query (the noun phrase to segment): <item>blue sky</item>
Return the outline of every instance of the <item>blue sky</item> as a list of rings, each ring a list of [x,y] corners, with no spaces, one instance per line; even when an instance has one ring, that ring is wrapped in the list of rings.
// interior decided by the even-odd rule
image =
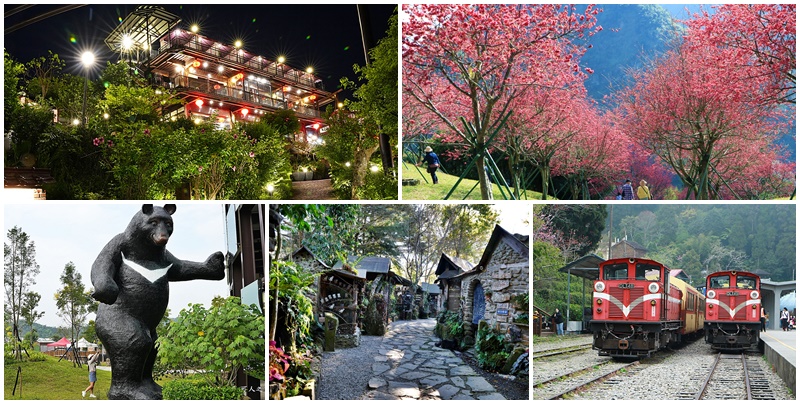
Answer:
[[[90,273],[92,264],[101,250],[112,237],[124,231],[133,215],[141,208],[141,204],[89,202],[62,203],[50,201],[40,203],[18,204],[5,204],[4,209],[4,242],[8,243],[6,236],[9,229],[18,226],[34,241],[36,249],[36,259],[41,268],[32,289],[42,296],[38,310],[46,313],[39,323],[56,327],[66,325],[58,315],[54,295],[61,286],[59,279],[67,263],[72,261],[81,274],[85,286],[91,287]],[[193,203],[189,204],[177,204],[177,210],[173,217],[175,229],[166,248],[181,260],[203,261],[214,251],[225,251],[224,207],[219,203]],[[177,316],[179,311],[191,303],[209,304],[214,296],[228,296],[226,280],[217,281],[197,280],[171,283],[169,308],[173,317]]]

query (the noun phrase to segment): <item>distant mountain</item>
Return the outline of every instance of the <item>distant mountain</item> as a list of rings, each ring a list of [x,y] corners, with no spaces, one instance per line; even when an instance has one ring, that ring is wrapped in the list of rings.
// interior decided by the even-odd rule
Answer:
[[[54,335],[62,336],[58,329],[59,328],[34,323],[34,329],[36,329],[39,338],[48,338]],[[20,327],[20,337],[24,337],[30,330],[30,327],[26,324],[22,324]]]
[[[678,36],[682,28],[673,24],[672,15],[663,6],[648,4],[633,5],[623,4],[605,4],[597,6],[603,10],[597,17],[597,24],[603,27],[603,30],[595,34],[589,41],[592,46],[581,59],[581,64],[594,70],[585,83],[589,96],[598,101],[607,95],[630,84],[627,69],[640,68],[646,58],[651,58],[664,52],[671,41]]]

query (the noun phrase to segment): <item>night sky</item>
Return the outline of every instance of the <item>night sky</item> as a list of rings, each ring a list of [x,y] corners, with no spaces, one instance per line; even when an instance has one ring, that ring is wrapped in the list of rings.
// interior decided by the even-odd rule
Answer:
[[[339,79],[345,75],[355,80],[352,64],[365,65],[356,4],[343,5],[161,5],[168,11],[179,16],[182,20],[178,27],[188,29],[193,22],[200,26],[200,34],[216,40],[232,43],[237,39],[244,41],[243,49],[271,60],[276,60],[278,55],[285,55],[287,65],[303,70],[309,65],[314,67],[314,73],[324,81],[326,91],[335,91],[339,86]],[[17,61],[24,62],[52,51],[66,61],[65,73],[82,74],[79,56],[83,50],[92,49],[98,56],[99,65],[117,58],[103,42],[109,32],[135,9],[137,5],[89,5],[59,14],[4,35],[4,47]],[[368,5],[374,42],[385,36],[389,18],[397,5]],[[37,5],[4,19],[5,29],[58,8],[53,5]],[[4,5],[5,12],[14,9],[18,5]],[[96,76],[100,69],[95,69]]]

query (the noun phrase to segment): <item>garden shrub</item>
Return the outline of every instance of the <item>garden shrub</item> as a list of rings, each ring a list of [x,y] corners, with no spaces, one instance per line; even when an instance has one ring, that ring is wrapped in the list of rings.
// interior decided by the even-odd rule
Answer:
[[[178,379],[167,382],[163,387],[162,392],[164,400],[238,400],[243,396],[243,392],[239,387],[233,386],[213,386],[198,380],[182,379]]]
[[[365,335],[383,336],[386,332],[386,325],[383,320],[386,309],[384,300],[382,295],[378,293],[372,295],[367,306],[363,322]]]
[[[497,371],[502,369],[511,351],[511,346],[505,342],[505,335],[497,328],[488,326],[483,320],[478,328],[475,345],[476,357],[479,365],[484,369],[491,371]]]

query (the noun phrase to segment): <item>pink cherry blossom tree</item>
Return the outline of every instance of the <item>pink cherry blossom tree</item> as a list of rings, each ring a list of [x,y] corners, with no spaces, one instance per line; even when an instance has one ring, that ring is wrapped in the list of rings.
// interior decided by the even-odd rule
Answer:
[[[577,63],[585,49],[583,44],[573,40],[591,35],[602,27],[595,27],[597,10],[590,5],[581,13],[573,6],[541,4],[537,5],[404,5],[402,49],[404,102],[419,103],[437,116],[445,127],[475,154],[482,199],[492,199],[491,187],[485,172],[485,156],[495,136],[511,113],[514,101],[564,79],[553,80],[553,76],[570,75],[575,82],[586,77]]]

